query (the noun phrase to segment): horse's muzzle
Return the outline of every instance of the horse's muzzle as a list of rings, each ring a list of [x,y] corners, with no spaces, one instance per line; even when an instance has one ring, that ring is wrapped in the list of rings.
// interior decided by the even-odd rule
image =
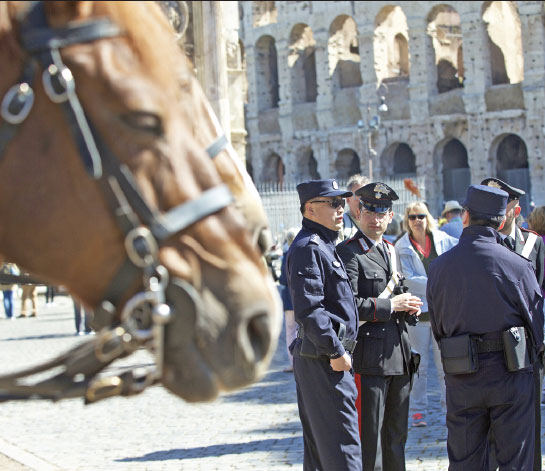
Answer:
[[[257,380],[265,373],[275,341],[273,320],[265,303],[251,306],[238,313],[226,313],[229,317],[222,331],[218,332],[215,339],[200,334],[209,327],[202,319],[212,317],[210,313],[204,311],[206,304],[202,299],[199,292],[190,284],[180,279],[175,279],[170,282],[166,292],[167,301],[172,311],[172,318],[165,328],[163,385],[187,401],[197,401],[210,400],[217,396],[220,390],[229,390],[247,385]]]

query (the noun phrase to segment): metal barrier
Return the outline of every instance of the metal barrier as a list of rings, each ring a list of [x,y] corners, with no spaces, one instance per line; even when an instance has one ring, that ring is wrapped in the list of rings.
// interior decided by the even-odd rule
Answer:
[[[282,242],[283,234],[288,228],[301,226],[302,217],[300,210],[299,200],[295,182],[285,182],[282,184],[265,182],[256,185],[259,193],[261,197],[264,208],[267,214],[273,235],[277,241]],[[418,187],[422,198],[418,198],[405,188],[404,182],[404,178],[393,178],[381,180],[393,189],[398,195],[400,199],[394,203],[393,209],[395,213],[402,215],[407,204],[419,200],[425,200],[426,197],[423,177],[412,177],[412,179]],[[338,180],[339,188],[346,188],[346,181]]]

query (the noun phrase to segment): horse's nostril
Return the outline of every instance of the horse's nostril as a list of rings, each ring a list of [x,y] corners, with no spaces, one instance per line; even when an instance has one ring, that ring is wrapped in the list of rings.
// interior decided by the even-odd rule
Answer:
[[[271,339],[270,326],[267,314],[265,313],[260,313],[255,315],[248,321],[247,328],[247,333],[252,349],[254,357],[256,363],[262,361],[266,356],[269,350],[271,343]]]

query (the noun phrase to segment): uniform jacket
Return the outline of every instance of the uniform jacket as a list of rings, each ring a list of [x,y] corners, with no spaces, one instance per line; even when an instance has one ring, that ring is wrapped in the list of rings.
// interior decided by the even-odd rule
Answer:
[[[382,256],[360,230],[354,237],[336,247],[345,265],[354,292],[360,320],[366,322],[359,327],[358,336],[358,342],[354,354],[354,369],[356,373],[382,376],[408,374],[407,365],[409,364],[410,348],[408,333],[403,314],[393,313],[390,299],[377,298],[385,288],[391,276],[390,264],[387,265]],[[398,272],[401,264],[397,263]],[[366,250],[365,245],[372,248]],[[364,244],[359,243],[363,238]]]
[[[354,298],[345,268],[335,249],[335,243],[338,233],[304,217],[302,228],[291,245],[287,254],[286,267],[289,287],[294,309],[295,320],[304,329],[304,334],[315,346],[318,354],[330,356],[338,354],[342,355],[345,351],[337,335],[339,324],[346,324],[346,339],[356,339],[358,317]]]
[[[545,288],[544,281],[544,269],[545,247],[542,239],[538,234],[534,246],[528,257],[532,264],[535,270],[539,285]],[[527,229],[517,227],[515,230],[515,252],[522,253],[526,241],[531,231]]]
[[[428,308],[426,298],[426,293],[427,275],[423,263],[411,243],[409,238],[409,234],[407,231],[395,245],[395,247],[400,259],[402,272],[406,278],[406,286],[408,286],[410,293],[421,298],[423,304],[421,307],[422,312],[427,312]],[[443,232],[433,229],[432,234],[433,242],[438,256],[442,254],[453,247],[458,243],[458,239],[454,238]]]
[[[491,228],[482,226],[470,226],[465,228],[457,245],[439,257],[430,264],[427,290],[427,298],[432,330],[436,339],[464,334],[483,334],[506,330],[514,326],[526,326],[535,346],[543,343],[543,299],[531,263],[521,256],[501,245],[501,237],[498,232]]]

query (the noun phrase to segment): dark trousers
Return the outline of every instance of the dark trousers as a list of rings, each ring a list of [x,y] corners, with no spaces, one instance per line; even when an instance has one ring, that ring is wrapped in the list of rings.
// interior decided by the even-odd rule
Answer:
[[[534,383],[535,427],[534,461],[534,471],[542,471],[541,445],[541,399],[544,376],[543,353],[542,353],[534,364]]]
[[[493,430],[496,447],[496,457],[500,470],[532,471],[533,467],[534,437],[534,383],[532,370],[525,370],[518,372],[507,372],[502,352],[479,354],[479,369],[476,373],[456,375],[445,374],[447,409],[446,421],[448,430],[447,447],[449,462],[449,471],[485,470],[489,469],[488,454],[488,431]]]
[[[361,448],[358,430],[358,421],[355,403],[357,392],[352,373],[346,371],[338,372],[332,370],[328,360],[303,358],[299,354],[299,343],[294,348],[294,372],[296,384],[299,413],[303,429],[304,451],[303,471],[361,471]]]
[[[55,287],[51,286],[46,286],[45,297],[46,303],[52,302],[54,301],[55,293]]]
[[[86,309],[84,308],[78,303],[74,301],[74,316],[76,329],[76,333],[83,332],[81,329],[82,313],[83,309],[84,325],[84,330],[87,333],[91,332],[92,330],[89,323],[90,319],[90,316]]]
[[[13,292],[10,288],[10,290],[2,290],[3,296],[3,302],[5,313],[7,318],[12,318],[13,314]]]
[[[405,447],[408,431],[408,422],[410,387],[410,375],[385,376],[367,375],[356,375],[360,393],[358,400],[358,407],[360,414],[363,471],[374,471],[379,468],[385,471],[405,471]]]

